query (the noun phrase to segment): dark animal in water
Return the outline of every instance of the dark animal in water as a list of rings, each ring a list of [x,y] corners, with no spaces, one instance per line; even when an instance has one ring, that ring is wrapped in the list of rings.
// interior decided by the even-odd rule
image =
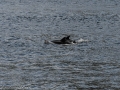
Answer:
[[[66,37],[64,37],[60,40],[54,40],[50,42],[52,42],[56,44],[72,44],[77,42],[75,41],[70,39],[70,35]]]

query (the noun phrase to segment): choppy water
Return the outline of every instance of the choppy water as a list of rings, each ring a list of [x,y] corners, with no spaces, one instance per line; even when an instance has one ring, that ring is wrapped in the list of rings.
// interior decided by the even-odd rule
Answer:
[[[8,89],[35,90],[120,90],[120,11],[120,0],[58,0],[1,0],[0,3],[0,89],[4,90]],[[67,35],[71,35],[71,38],[77,40],[81,38],[85,40],[89,40],[89,42],[85,42],[72,45],[65,45],[45,44],[43,40],[50,40],[59,39]]]

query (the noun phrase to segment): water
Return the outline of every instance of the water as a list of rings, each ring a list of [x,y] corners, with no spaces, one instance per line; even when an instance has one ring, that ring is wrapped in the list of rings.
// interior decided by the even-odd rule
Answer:
[[[5,90],[11,89],[32,90],[120,90],[120,31],[120,1],[118,0],[56,0],[1,0],[0,3],[0,89]],[[71,35],[72,40],[78,40],[81,38],[84,40],[88,40],[88,42],[84,42],[72,45],[67,45],[45,44],[43,40],[50,40],[59,39],[67,35]]]

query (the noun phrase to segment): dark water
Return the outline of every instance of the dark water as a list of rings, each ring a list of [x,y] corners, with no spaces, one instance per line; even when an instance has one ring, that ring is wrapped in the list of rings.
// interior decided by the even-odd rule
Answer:
[[[0,89],[3,90],[49,90],[120,90],[120,11],[120,0],[58,0],[1,0],[0,3]],[[59,39],[66,35],[71,35],[71,38],[77,40],[81,38],[89,41],[71,45],[65,45],[45,44],[43,40],[50,40]]]

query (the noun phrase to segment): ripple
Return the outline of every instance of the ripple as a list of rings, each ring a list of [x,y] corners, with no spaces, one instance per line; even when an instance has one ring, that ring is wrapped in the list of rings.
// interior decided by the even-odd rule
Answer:
[[[48,0],[29,0],[9,1],[1,1],[0,8],[1,13],[0,22],[0,72],[0,89],[20,89],[55,90],[109,90],[115,90],[113,89],[119,90],[120,86],[119,87],[120,82],[119,78],[120,60],[119,61],[120,56],[119,27],[120,20],[119,11],[119,0],[94,1],[92,0],[68,0],[64,1]],[[44,40],[50,41],[55,39],[55,38],[59,39],[66,35],[71,35],[72,40],[76,40],[80,43],[69,45],[44,44]]]

